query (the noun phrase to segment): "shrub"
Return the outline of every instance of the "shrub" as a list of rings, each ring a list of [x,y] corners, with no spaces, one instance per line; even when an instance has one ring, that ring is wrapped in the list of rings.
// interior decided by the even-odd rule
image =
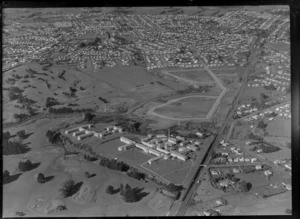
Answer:
[[[37,163],[33,164],[30,160],[26,160],[25,162],[20,161],[18,165],[18,169],[23,172],[29,171],[35,168],[41,164],[39,163]]]
[[[63,184],[62,189],[61,187],[60,191],[64,198],[65,198],[69,197],[73,195],[77,192],[78,192],[83,183],[84,182],[80,182],[75,184],[74,180],[70,179],[68,180],[66,180]]]
[[[37,179],[38,183],[42,183],[42,184],[46,182],[44,174],[40,173],[39,172]]]

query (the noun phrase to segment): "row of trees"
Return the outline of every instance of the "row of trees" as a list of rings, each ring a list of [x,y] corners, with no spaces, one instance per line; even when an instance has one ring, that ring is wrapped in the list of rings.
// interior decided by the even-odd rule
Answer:
[[[12,182],[18,179],[21,174],[21,173],[13,175],[10,175],[9,171],[7,170],[6,169],[3,173],[3,184],[7,184]]]
[[[66,113],[75,113],[86,112],[90,112],[94,110],[90,109],[73,109],[68,107],[56,108],[49,107],[49,113],[57,114]]]
[[[8,132],[4,133],[3,134],[3,138],[2,142],[3,150],[3,155],[10,155],[19,154],[23,154],[31,150],[30,149],[30,148],[26,146],[26,145],[19,141],[9,141],[9,139],[11,136],[12,135]],[[20,131],[19,134],[23,139],[24,136],[22,131]]]
[[[47,97],[46,101],[46,105],[45,105],[47,108],[53,106],[61,104],[54,98],[52,97]]]

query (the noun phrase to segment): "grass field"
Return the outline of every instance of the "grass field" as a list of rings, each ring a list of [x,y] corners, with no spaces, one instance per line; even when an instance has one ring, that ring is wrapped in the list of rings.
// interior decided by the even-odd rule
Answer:
[[[214,80],[206,70],[187,70],[183,71],[169,71],[168,73],[182,78],[187,79],[193,80],[199,82],[213,82]]]
[[[215,101],[215,98],[199,97],[186,97],[188,98],[178,100],[178,101],[170,103],[164,106],[155,109],[155,112],[166,116],[178,118],[187,118],[185,117],[191,118],[198,117],[196,118],[206,117],[207,114],[212,107]]]
[[[269,123],[266,129],[266,131],[270,134],[268,135],[277,136],[287,137],[290,138],[291,136],[291,119],[285,119],[279,118]]]
[[[188,172],[190,168],[187,167],[187,168],[179,170],[176,171],[169,174],[164,175],[163,177],[168,180],[176,184],[183,184],[183,183],[185,180],[187,176]]]
[[[154,156],[152,156],[148,154],[143,153],[142,150],[141,150],[137,148],[134,148],[127,150],[123,152],[119,152],[119,153],[118,157],[122,159],[128,160],[135,163],[139,165],[145,162],[146,162],[153,157]]]
[[[170,173],[174,171],[177,171],[184,168],[187,168],[191,167],[192,163],[191,161],[182,162],[178,160],[170,160],[172,159],[165,160],[161,159],[154,162],[151,165],[147,164],[146,164],[142,166],[160,175],[164,175]]]

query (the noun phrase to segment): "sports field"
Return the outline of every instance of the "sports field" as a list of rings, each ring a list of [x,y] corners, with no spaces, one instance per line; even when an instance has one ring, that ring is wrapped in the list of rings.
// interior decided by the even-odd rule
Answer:
[[[190,168],[192,165],[192,161],[189,161],[183,162],[176,159],[174,160],[170,159],[166,160],[161,159],[154,162],[151,165],[147,164],[143,165],[143,167],[152,171],[160,175],[164,175],[169,173],[177,171],[181,169],[185,168],[187,173],[187,168]]]
[[[132,148],[132,149],[127,150],[119,153],[118,157],[125,160],[128,160],[135,163],[139,165],[145,162],[146,162],[154,156],[152,156],[142,152],[140,149],[136,148]]]
[[[183,99],[183,98],[178,100],[167,104],[161,107],[155,109],[154,112],[165,116],[179,118],[205,118],[207,114],[211,109],[216,99],[216,97],[188,97]]]

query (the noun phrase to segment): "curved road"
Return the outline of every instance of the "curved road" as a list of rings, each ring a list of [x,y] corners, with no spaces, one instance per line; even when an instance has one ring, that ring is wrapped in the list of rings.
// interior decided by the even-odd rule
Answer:
[[[216,82],[203,82],[206,83],[217,83],[222,91],[221,92],[219,96],[213,96],[199,95],[187,96],[170,100],[166,103],[150,108],[148,112],[151,115],[159,117],[164,119],[180,121],[187,120],[205,120],[210,119],[213,114],[220,103],[221,100],[227,91],[227,88],[223,86],[222,82],[219,79],[208,67],[204,62],[203,62],[205,70],[212,76],[215,81]],[[154,112],[155,109],[160,108],[174,102],[176,102],[179,100],[191,97],[198,97],[196,96],[201,97],[211,97],[209,98],[215,97],[217,98],[214,104],[206,116],[207,117],[192,117],[178,118],[166,116],[159,114]],[[191,84],[195,84],[204,83],[202,82],[194,81],[182,78],[178,76],[175,76],[178,80],[182,80]]]

